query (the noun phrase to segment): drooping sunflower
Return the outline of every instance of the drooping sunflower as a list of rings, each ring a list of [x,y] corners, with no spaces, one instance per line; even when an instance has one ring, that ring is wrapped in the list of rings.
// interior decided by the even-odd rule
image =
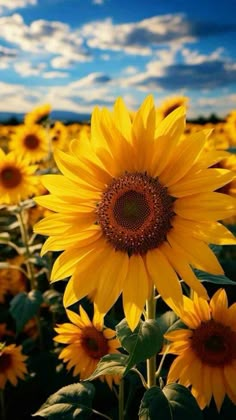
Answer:
[[[229,231],[216,221],[235,213],[235,200],[231,197],[213,191],[231,181],[233,176],[230,171],[208,167],[222,158],[220,152],[204,150],[206,131],[195,133],[185,141],[181,137],[185,124],[185,108],[180,106],[157,125],[153,99],[150,95],[143,103],[132,121],[121,97],[117,100],[113,111],[95,109],[92,116],[90,138],[71,142],[71,152],[56,151],[55,158],[59,169],[63,175],[45,175],[42,180],[51,194],[36,199],[39,204],[56,212],[35,225],[35,231],[49,237],[42,248],[42,254],[49,250],[64,251],[55,261],[51,277],[55,281],[72,276],[65,290],[64,303],[66,308],[86,295],[91,295],[102,314],[110,309],[122,292],[124,312],[131,329],[135,329],[154,284],[166,303],[173,300],[182,305],[182,292],[178,275],[192,288],[203,297],[207,298],[206,290],[196,277],[191,267],[193,266],[214,274],[222,274],[223,270],[208,243],[229,244],[235,243],[235,239]]]
[[[169,370],[167,381],[169,383],[178,381],[181,384],[187,387],[191,386],[191,391],[202,410],[209,405],[213,396],[219,412],[226,394],[236,405],[236,384],[235,380],[236,370],[236,302],[228,308],[228,302],[226,293],[224,289],[219,289],[211,298],[210,303],[194,294],[193,300],[184,296],[184,308],[181,312],[177,311],[181,319],[189,329],[179,329],[166,334],[165,338],[171,342],[168,353],[172,353],[177,355]]]
[[[156,119],[157,117],[157,122],[161,121],[166,117],[172,112],[176,109],[181,106],[187,106],[188,102],[188,97],[182,96],[173,96],[175,97],[171,97],[164,100],[157,109],[157,114]]]
[[[67,315],[71,323],[67,323],[59,325],[54,330],[59,334],[54,339],[57,343],[67,344],[67,346],[60,352],[59,357],[65,363],[67,363],[67,369],[69,370],[73,368],[73,376],[80,375],[80,379],[86,379],[94,372],[100,359],[107,354],[112,353],[120,353],[117,349],[121,346],[119,340],[115,338],[116,334],[114,330],[104,327],[103,317],[102,317],[95,311],[93,321],[90,320],[85,310],[80,305],[79,310],[79,315],[72,311],[67,310]],[[119,383],[119,376],[115,375],[106,375],[99,378],[103,381],[105,379],[110,387],[112,387],[112,382]]]
[[[43,104],[38,106],[25,115],[24,121],[26,125],[31,124],[40,124],[46,120],[48,118],[51,111],[51,105],[49,104]]]
[[[46,158],[49,152],[49,140],[45,129],[39,125],[35,124],[30,125],[25,125],[19,126],[11,138],[9,145],[10,150],[14,151],[32,163],[40,161]]]
[[[9,381],[12,385],[16,386],[18,382],[18,379],[24,379],[27,370],[25,362],[28,356],[23,355],[22,350],[22,346],[16,346],[15,344],[5,345],[4,343],[0,343],[0,390],[4,389],[7,381]]]
[[[30,167],[28,163],[29,162],[18,156],[13,152],[6,154],[0,148],[0,204],[16,204],[25,199],[30,197],[37,191],[36,186],[37,188],[38,177],[34,174],[38,166],[32,165]]]

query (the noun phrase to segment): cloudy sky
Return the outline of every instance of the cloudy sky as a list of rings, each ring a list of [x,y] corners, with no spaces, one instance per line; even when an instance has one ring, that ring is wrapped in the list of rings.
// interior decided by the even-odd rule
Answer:
[[[27,112],[34,106],[47,102],[51,103],[54,110],[67,110],[89,114],[95,105],[111,107],[117,96],[122,96],[131,109],[136,109],[147,94],[153,93],[157,106],[163,99],[178,95],[190,96],[189,118],[215,113],[223,117],[236,106],[236,23],[235,16],[236,0],[167,0],[0,0],[0,112]]]

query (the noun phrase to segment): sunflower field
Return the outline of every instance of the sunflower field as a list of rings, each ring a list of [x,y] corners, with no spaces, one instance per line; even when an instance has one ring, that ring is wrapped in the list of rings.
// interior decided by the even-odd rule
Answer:
[[[51,104],[43,104],[25,115],[23,123],[12,125],[0,124],[0,420],[48,419],[166,420],[236,419],[236,262],[235,258],[236,196],[236,109],[223,120],[197,123],[188,121],[188,97],[167,98],[159,108],[155,106],[153,96],[149,94],[136,111],[128,110],[122,98],[117,99],[112,110],[95,107],[90,121],[69,123],[53,120]]]

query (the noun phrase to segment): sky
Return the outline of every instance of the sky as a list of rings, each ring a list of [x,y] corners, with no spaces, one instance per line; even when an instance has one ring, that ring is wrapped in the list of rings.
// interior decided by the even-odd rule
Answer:
[[[129,108],[135,111],[148,94],[153,94],[157,107],[165,99],[181,95],[189,97],[188,118],[195,118],[201,115],[208,116],[213,113],[224,118],[232,109],[236,109],[236,22],[235,18],[236,0],[76,0],[0,0],[0,112],[26,113],[39,104],[50,103],[53,110],[73,111],[79,113],[90,113],[96,104],[111,109],[116,98],[121,95]]]

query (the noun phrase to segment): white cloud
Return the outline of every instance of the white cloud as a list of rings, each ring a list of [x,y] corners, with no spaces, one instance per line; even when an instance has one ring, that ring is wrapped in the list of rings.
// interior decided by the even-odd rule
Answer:
[[[73,60],[74,62],[83,61],[87,61],[90,59],[90,55],[83,45],[83,39],[76,31],[72,31],[69,25],[56,21],[37,20],[28,25],[24,21],[20,14],[14,14],[11,16],[0,17],[0,25],[1,29],[0,38],[16,46],[16,45],[23,51],[43,56],[50,55],[56,55],[59,57],[64,57],[65,61]]]
[[[0,14],[9,10],[10,11],[17,9],[24,8],[30,5],[37,5],[37,0],[0,0]]]
[[[184,62],[188,64],[199,64],[208,61],[215,61],[215,60],[223,58],[224,48],[220,47],[216,49],[216,50],[209,54],[202,54],[200,53],[196,50],[191,50],[187,48],[182,48],[181,53],[184,59]]]
[[[81,29],[82,36],[85,37],[90,48],[96,48],[104,50],[123,51],[130,54],[148,55],[151,54],[153,46],[163,45],[171,43],[175,44],[181,42],[194,42],[196,38],[189,29],[189,25],[184,16],[180,15],[165,15],[161,16],[156,16],[136,22],[121,24],[114,24],[110,18],[101,21],[91,22],[84,25]]]
[[[15,63],[14,66],[15,71],[23,77],[34,76],[40,76],[43,74],[41,74],[45,67],[46,66],[45,63],[41,63],[36,65],[32,65],[30,62],[26,61],[21,61],[23,62]]]
[[[43,78],[49,79],[64,78],[68,77],[69,75],[69,73],[63,72],[51,71],[47,71],[49,72],[45,72],[42,74]]]
[[[103,0],[92,0],[92,4],[97,5],[103,5],[105,1]]]

